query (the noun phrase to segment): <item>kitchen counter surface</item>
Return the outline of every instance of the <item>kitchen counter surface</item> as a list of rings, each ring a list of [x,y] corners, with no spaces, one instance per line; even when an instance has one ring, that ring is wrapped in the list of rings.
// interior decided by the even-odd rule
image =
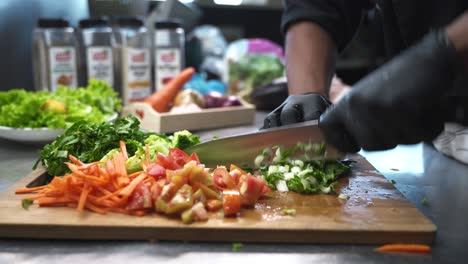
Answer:
[[[373,165],[389,179],[395,181],[396,188],[425,215],[434,222],[438,229],[432,253],[428,255],[384,254],[372,251],[377,245],[360,245],[268,244],[243,243],[243,247],[234,253],[231,243],[204,243],[187,242],[107,241],[48,240],[14,239],[0,239],[0,263],[98,263],[102,264],[133,263],[208,263],[252,263],[256,262],[271,263],[309,263],[313,262],[332,263],[464,263],[468,257],[468,224],[468,166],[438,153],[431,145],[421,144],[398,147],[389,151],[373,152],[361,152]],[[38,156],[38,147],[24,145],[0,139],[0,192],[4,191],[31,171],[31,168]],[[257,113],[255,125],[196,132],[201,135],[202,140],[250,131],[258,128],[266,113]],[[428,205],[423,205],[422,199],[428,200]]]

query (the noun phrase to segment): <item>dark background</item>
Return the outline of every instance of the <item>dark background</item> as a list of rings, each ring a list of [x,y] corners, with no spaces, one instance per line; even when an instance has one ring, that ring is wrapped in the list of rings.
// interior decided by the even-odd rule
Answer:
[[[39,17],[61,17],[69,20],[72,26],[76,26],[79,20],[95,14],[115,15],[130,14],[144,15],[161,3],[157,1],[149,1],[143,4],[144,0],[30,0],[0,0],[0,58],[0,90],[6,90],[14,88],[23,88],[33,90],[32,56],[31,52],[32,42],[32,32]],[[202,5],[198,7],[202,14],[198,24],[209,24],[219,26],[228,42],[241,38],[267,38],[283,46],[283,37],[280,33],[281,8],[263,7],[238,7]],[[378,65],[380,60],[380,52],[370,24],[365,22],[358,35],[345,52],[341,54],[337,67],[337,75],[350,85]]]

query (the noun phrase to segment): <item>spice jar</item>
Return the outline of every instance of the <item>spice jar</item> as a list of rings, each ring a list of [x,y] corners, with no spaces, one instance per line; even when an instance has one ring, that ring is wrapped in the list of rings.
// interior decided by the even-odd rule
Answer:
[[[156,21],[154,25],[155,29],[154,34],[154,52],[155,70],[154,74],[155,78],[155,91],[161,87],[172,78],[181,72],[181,71],[185,66],[185,51],[184,47],[185,43],[185,34],[183,29],[179,20],[165,20],[161,21]]]
[[[124,106],[132,102],[142,101],[151,94],[152,90],[151,73],[151,55],[150,57],[151,41],[148,31],[143,25],[143,20],[136,18],[119,18],[117,21],[117,26],[114,33],[115,39],[114,52],[116,75],[116,90],[120,93]]]
[[[73,88],[77,86],[77,57],[76,38],[74,30],[65,19],[52,19],[40,18],[38,22],[33,34],[33,63],[35,86],[35,90],[48,90],[54,92],[61,85]]]
[[[82,77],[80,82],[82,86],[86,86],[89,79],[95,79],[105,81],[112,87],[114,84],[114,76],[113,53],[114,37],[112,33],[112,29],[109,25],[108,20],[101,18],[91,18],[85,19],[79,21],[80,29],[80,39],[81,47],[80,45],[81,55],[80,68]]]

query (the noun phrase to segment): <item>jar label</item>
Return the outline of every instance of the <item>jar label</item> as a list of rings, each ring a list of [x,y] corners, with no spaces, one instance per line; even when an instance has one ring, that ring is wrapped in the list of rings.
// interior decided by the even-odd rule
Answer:
[[[151,74],[150,53],[150,49],[138,48],[127,48],[129,47],[123,49],[124,66],[123,81],[124,85],[123,96],[123,101],[125,105],[131,102],[142,101],[151,94]]]
[[[101,80],[107,82],[111,86],[113,86],[113,80],[114,82],[113,73],[113,63],[112,50],[110,47],[100,46],[87,47],[87,73],[88,79],[95,78],[93,79]]]
[[[50,88],[49,88],[52,92],[56,92],[57,87],[61,85],[74,88],[77,86],[76,62],[75,47],[51,47],[49,51],[50,80]]]
[[[181,55],[180,49],[174,48],[156,48],[155,53],[155,77],[156,89],[160,89],[164,84],[177,75],[181,72],[182,65],[181,64]]]

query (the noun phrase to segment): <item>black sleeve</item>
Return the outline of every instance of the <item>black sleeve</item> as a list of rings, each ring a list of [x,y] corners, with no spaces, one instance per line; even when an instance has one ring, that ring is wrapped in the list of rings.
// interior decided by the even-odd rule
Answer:
[[[337,46],[339,51],[342,51],[355,34],[365,10],[370,8],[372,5],[369,0],[284,0],[284,10],[281,25],[281,30],[284,35],[287,31],[289,26],[300,21],[310,21],[317,24],[330,34]]]

